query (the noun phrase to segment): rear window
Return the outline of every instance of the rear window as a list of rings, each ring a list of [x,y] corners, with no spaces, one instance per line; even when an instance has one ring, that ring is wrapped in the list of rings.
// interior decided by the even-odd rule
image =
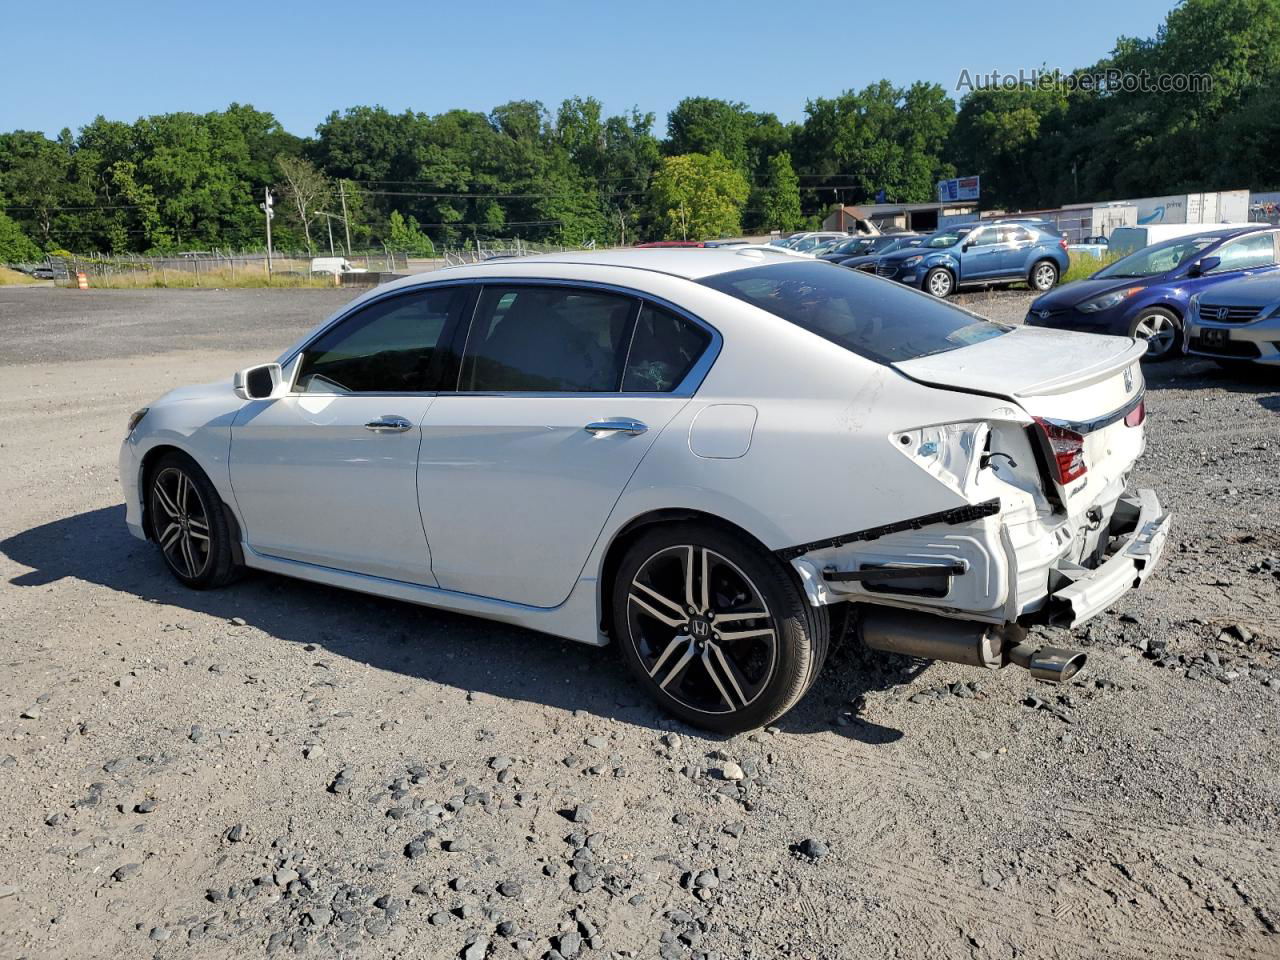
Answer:
[[[900,284],[872,277],[834,264],[819,261],[768,265],[703,278],[702,283],[782,318],[868,359],[887,364],[950,351],[1007,333],[1012,327],[988,320]]]

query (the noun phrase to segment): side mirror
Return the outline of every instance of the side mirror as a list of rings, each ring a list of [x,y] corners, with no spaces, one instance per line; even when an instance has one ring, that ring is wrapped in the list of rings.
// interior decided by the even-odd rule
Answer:
[[[242,400],[257,400],[270,399],[277,394],[283,384],[283,375],[281,365],[277,363],[268,363],[247,368],[236,373],[233,380],[234,393]]]
[[[1215,269],[1220,266],[1221,262],[1220,257],[1214,256],[1207,256],[1198,261],[1194,262],[1188,269],[1187,274],[1190,277],[1198,277]]]
[[[970,249],[973,244],[967,241],[961,245],[961,252],[966,252]]]

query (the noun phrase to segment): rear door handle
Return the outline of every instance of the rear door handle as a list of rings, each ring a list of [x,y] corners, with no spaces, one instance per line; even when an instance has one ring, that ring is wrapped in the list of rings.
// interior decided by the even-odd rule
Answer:
[[[366,429],[378,433],[401,433],[412,429],[412,423],[406,418],[396,415],[386,415],[365,424]]]
[[[646,432],[648,428],[646,424],[638,420],[626,418],[613,418],[589,423],[583,428],[588,432],[598,436],[607,433],[625,433],[632,436],[637,436]]]

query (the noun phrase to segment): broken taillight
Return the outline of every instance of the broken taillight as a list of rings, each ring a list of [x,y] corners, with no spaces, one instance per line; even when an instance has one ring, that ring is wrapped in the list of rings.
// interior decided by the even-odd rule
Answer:
[[[1141,400],[1124,418],[1124,422],[1127,427],[1136,427],[1142,425],[1145,420],[1145,401]]]
[[[1053,462],[1059,483],[1066,485],[1084,475],[1088,469],[1084,457],[1084,435],[1044,419],[1036,416],[1035,420],[1053,453]]]

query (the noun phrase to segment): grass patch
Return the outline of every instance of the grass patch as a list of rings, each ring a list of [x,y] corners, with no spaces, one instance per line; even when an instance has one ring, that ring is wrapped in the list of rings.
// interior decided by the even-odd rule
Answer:
[[[1060,279],[1061,284],[1087,278],[1104,267],[1117,261],[1120,257],[1114,254],[1105,254],[1100,258],[1087,253],[1079,252],[1071,252],[1069,255],[1070,263],[1067,270]]]
[[[202,269],[198,275],[192,270],[135,270],[88,276],[89,288],[108,289],[180,288],[332,288],[336,285],[331,277],[313,277],[307,274],[280,272],[268,277],[265,271],[220,269]]]
[[[38,282],[33,278],[24,273],[4,267],[0,266],[0,286],[21,285],[32,284]]]

